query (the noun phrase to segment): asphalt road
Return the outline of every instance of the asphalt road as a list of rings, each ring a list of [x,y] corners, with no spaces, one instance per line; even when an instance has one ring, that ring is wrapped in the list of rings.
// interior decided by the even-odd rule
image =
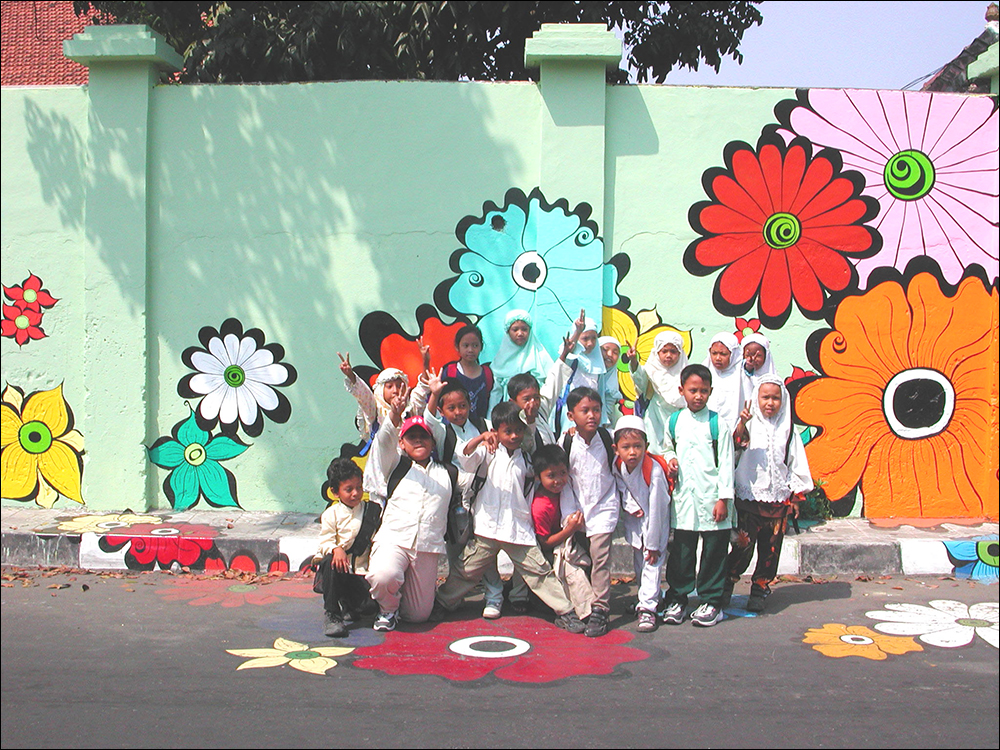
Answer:
[[[731,617],[711,629],[663,625],[653,634],[636,633],[627,584],[616,584],[611,634],[597,640],[556,631],[541,614],[485,622],[471,601],[454,620],[378,636],[364,622],[346,639],[324,639],[320,598],[310,592],[308,581],[223,580],[152,574],[32,573],[5,568],[2,590],[2,746],[15,747],[728,747],[998,747],[998,649],[981,636],[983,608],[963,606],[998,601],[998,586],[945,579],[789,581],[778,585],[762,617]],[[940,641],[945,630],[969,644],[953,648],[878,633],[872,612],[891,612],[899,604],[916,605],[901,616],[926,622],[930,641]],[[932,600],[958,603],[927,607]]]

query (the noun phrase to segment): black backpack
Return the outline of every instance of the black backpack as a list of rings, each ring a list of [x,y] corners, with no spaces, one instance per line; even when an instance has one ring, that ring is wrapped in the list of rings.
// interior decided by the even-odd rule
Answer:
[[[598,427],[598,433],[607,453],[609,469],[613,469],[616,457],[616,453],[613,444],[612,438],[608,430],[602,427]],[[573,436],[568,433],[564,436],[562,447],[565,451],[568,459],[571,448],[573,441]]]
[[[448,464],[452,463],[454,457],[457,444],[457,435],[453,426],[445,420],[445,437],[440,458],[441,463]],[[480,434],[485,433],[488,429],[485,420],[470,414],[469,419],[475,427],[479,430]]]
[[[451,480],[451,495],[449,503],[448,514],[449,520],[457,512],[457,508],[462,507],[461,490],[458,479],[458,467],[449,461],[443,463]],[[390,474],[387,482],[386,497],[386,506],[391,500],[392,496],[402,479],[409,471],[413,463],[409,456],[403,455],[399,462]],[[445,539],[453,542],[451,530],[452,523],[446,524]]]

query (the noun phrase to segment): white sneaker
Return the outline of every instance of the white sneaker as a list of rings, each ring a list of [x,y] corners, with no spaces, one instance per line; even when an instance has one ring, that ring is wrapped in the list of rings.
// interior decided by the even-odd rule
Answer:
[[[502,614],[500,607],[492,604],[488,604],[483,608],[482,617],[486,619],[499,619]]]
[[[711,627],[722,619],[723,614],[722,610],[710,604],[706,603],[701,605],[692,613],[691,617],[693,625],[703,627]]]
[[[677,602],[674,602],[666,607],[661,614],[664,623],[674,625],[679,625],[684,621],[685,615],[685,606]]]
[[[396,627],[397,623],[397,612],[386,613],[382,612],[377,616],[373,625],[373,630],[383,632],[393,631]]]

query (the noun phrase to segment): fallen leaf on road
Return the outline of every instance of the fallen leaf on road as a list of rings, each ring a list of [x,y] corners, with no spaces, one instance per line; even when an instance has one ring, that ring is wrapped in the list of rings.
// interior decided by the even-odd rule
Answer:
[[[51,584],[46,588],[53,589],[65,589],[70,587],[71,584],[63,583],[61,584]]]
[[[81,587],[84,592],[88,591],[90,588],[90,586],[86,584],[82,584],[82,586]]]

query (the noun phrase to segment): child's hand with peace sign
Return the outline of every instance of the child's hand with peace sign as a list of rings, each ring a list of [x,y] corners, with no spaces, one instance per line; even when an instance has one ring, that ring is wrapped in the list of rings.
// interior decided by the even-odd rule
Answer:
[[[356,377],[349,359],[349,353],[344,355],[339,352],[336,352],[341,362],[339,366],[341,370],[352,385],[356,382]]]

